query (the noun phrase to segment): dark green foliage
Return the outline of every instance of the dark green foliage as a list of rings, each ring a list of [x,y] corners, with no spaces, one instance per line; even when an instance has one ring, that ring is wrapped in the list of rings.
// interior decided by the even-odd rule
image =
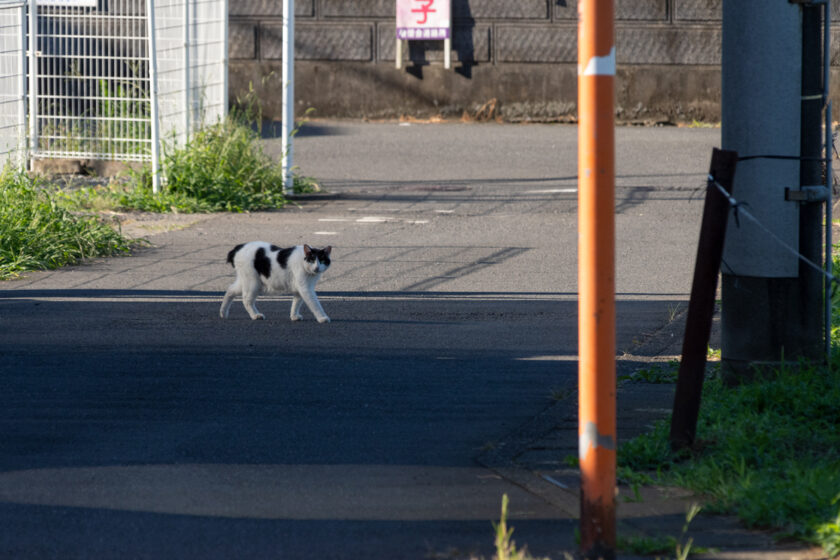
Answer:
[[[196,133],[184,148],[167,149],[163,157],[162,168],[167,181],[165,188],[168,195],[178,195],[201,202],[211,211],[239,211],[278,208],[285,205],[281,167],[265,155],[261,148],[257,134],[250,127],[229,119],[221,123],[207,127]],[[145,187],[149,187],[149,181],[144,181]]]
[[[735,387],[727,387],[718,379],[708,379],[705,384],[697,434],[699,445],[690,457],[675,457],[670,451],[668,443],[669,420],[661,421],[651,432],[626,443],[619,451],[619,464],[630,471],[650,473],[657,483],[683,486],[711,499],[708,510],[735,513],[750,527],[773,528],[785,535],[820,544],[829,552],[840,552],[840,508],[837,504],[840,488],[840,354],[836,354],[830,367],[807,366],[784,367],[758,381]]]

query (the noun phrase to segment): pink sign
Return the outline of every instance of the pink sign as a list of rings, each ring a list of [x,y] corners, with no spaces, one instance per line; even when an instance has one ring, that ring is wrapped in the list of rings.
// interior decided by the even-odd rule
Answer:
[[[397,0],[397,19],[396,30],[398,39],[407,40],[441,40],[450,38],[450,0]]]

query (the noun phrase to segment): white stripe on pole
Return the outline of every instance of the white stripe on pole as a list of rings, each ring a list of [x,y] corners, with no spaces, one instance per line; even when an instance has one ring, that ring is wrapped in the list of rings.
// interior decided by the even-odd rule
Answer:
[[[282,141],[281,145],[282,153],[283,187],[284,195],[292,192],[293,141],[292,132],[294,125],[294,0],[283,0],[282,53],[282,82],[283,86],[282,101]]]

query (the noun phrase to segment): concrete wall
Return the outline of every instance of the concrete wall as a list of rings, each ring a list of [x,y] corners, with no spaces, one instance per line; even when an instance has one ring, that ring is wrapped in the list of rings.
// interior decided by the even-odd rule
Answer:
[[[443,70],[442,41],[410,42],[403,70],[395,70],[395,0],[296,0],[296,88],[297,114],[314,107],[316,117],[384,118],[401,116],[500,117],[509,120],[570,120],[576,114],[577,0],[452,0],[454,25],[452,70]],[[722,0],[615,0],[617,57],[616,107],[619,118],[625,121],[720,121],[720,73]],[[282,0],[231,0],[230,5],[230,80],[232,101],[253,85],[261,99],[266,117],[280,119]],[[840,21],[840,7],[834,2],[834,19]]]

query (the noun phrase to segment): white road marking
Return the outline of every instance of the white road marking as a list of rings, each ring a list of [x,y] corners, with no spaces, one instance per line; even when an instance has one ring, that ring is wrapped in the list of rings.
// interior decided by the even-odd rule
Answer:
[[[578,361],[578,355],[537,355],[535,356],[531,356],[515,358],[515,360],[520,361]]]
[[[549,189],[535,190],[525,191],[524,194],[544,194],[567,193],[577,193],[579,189],[573,188],[565,188],[561,189]]]

